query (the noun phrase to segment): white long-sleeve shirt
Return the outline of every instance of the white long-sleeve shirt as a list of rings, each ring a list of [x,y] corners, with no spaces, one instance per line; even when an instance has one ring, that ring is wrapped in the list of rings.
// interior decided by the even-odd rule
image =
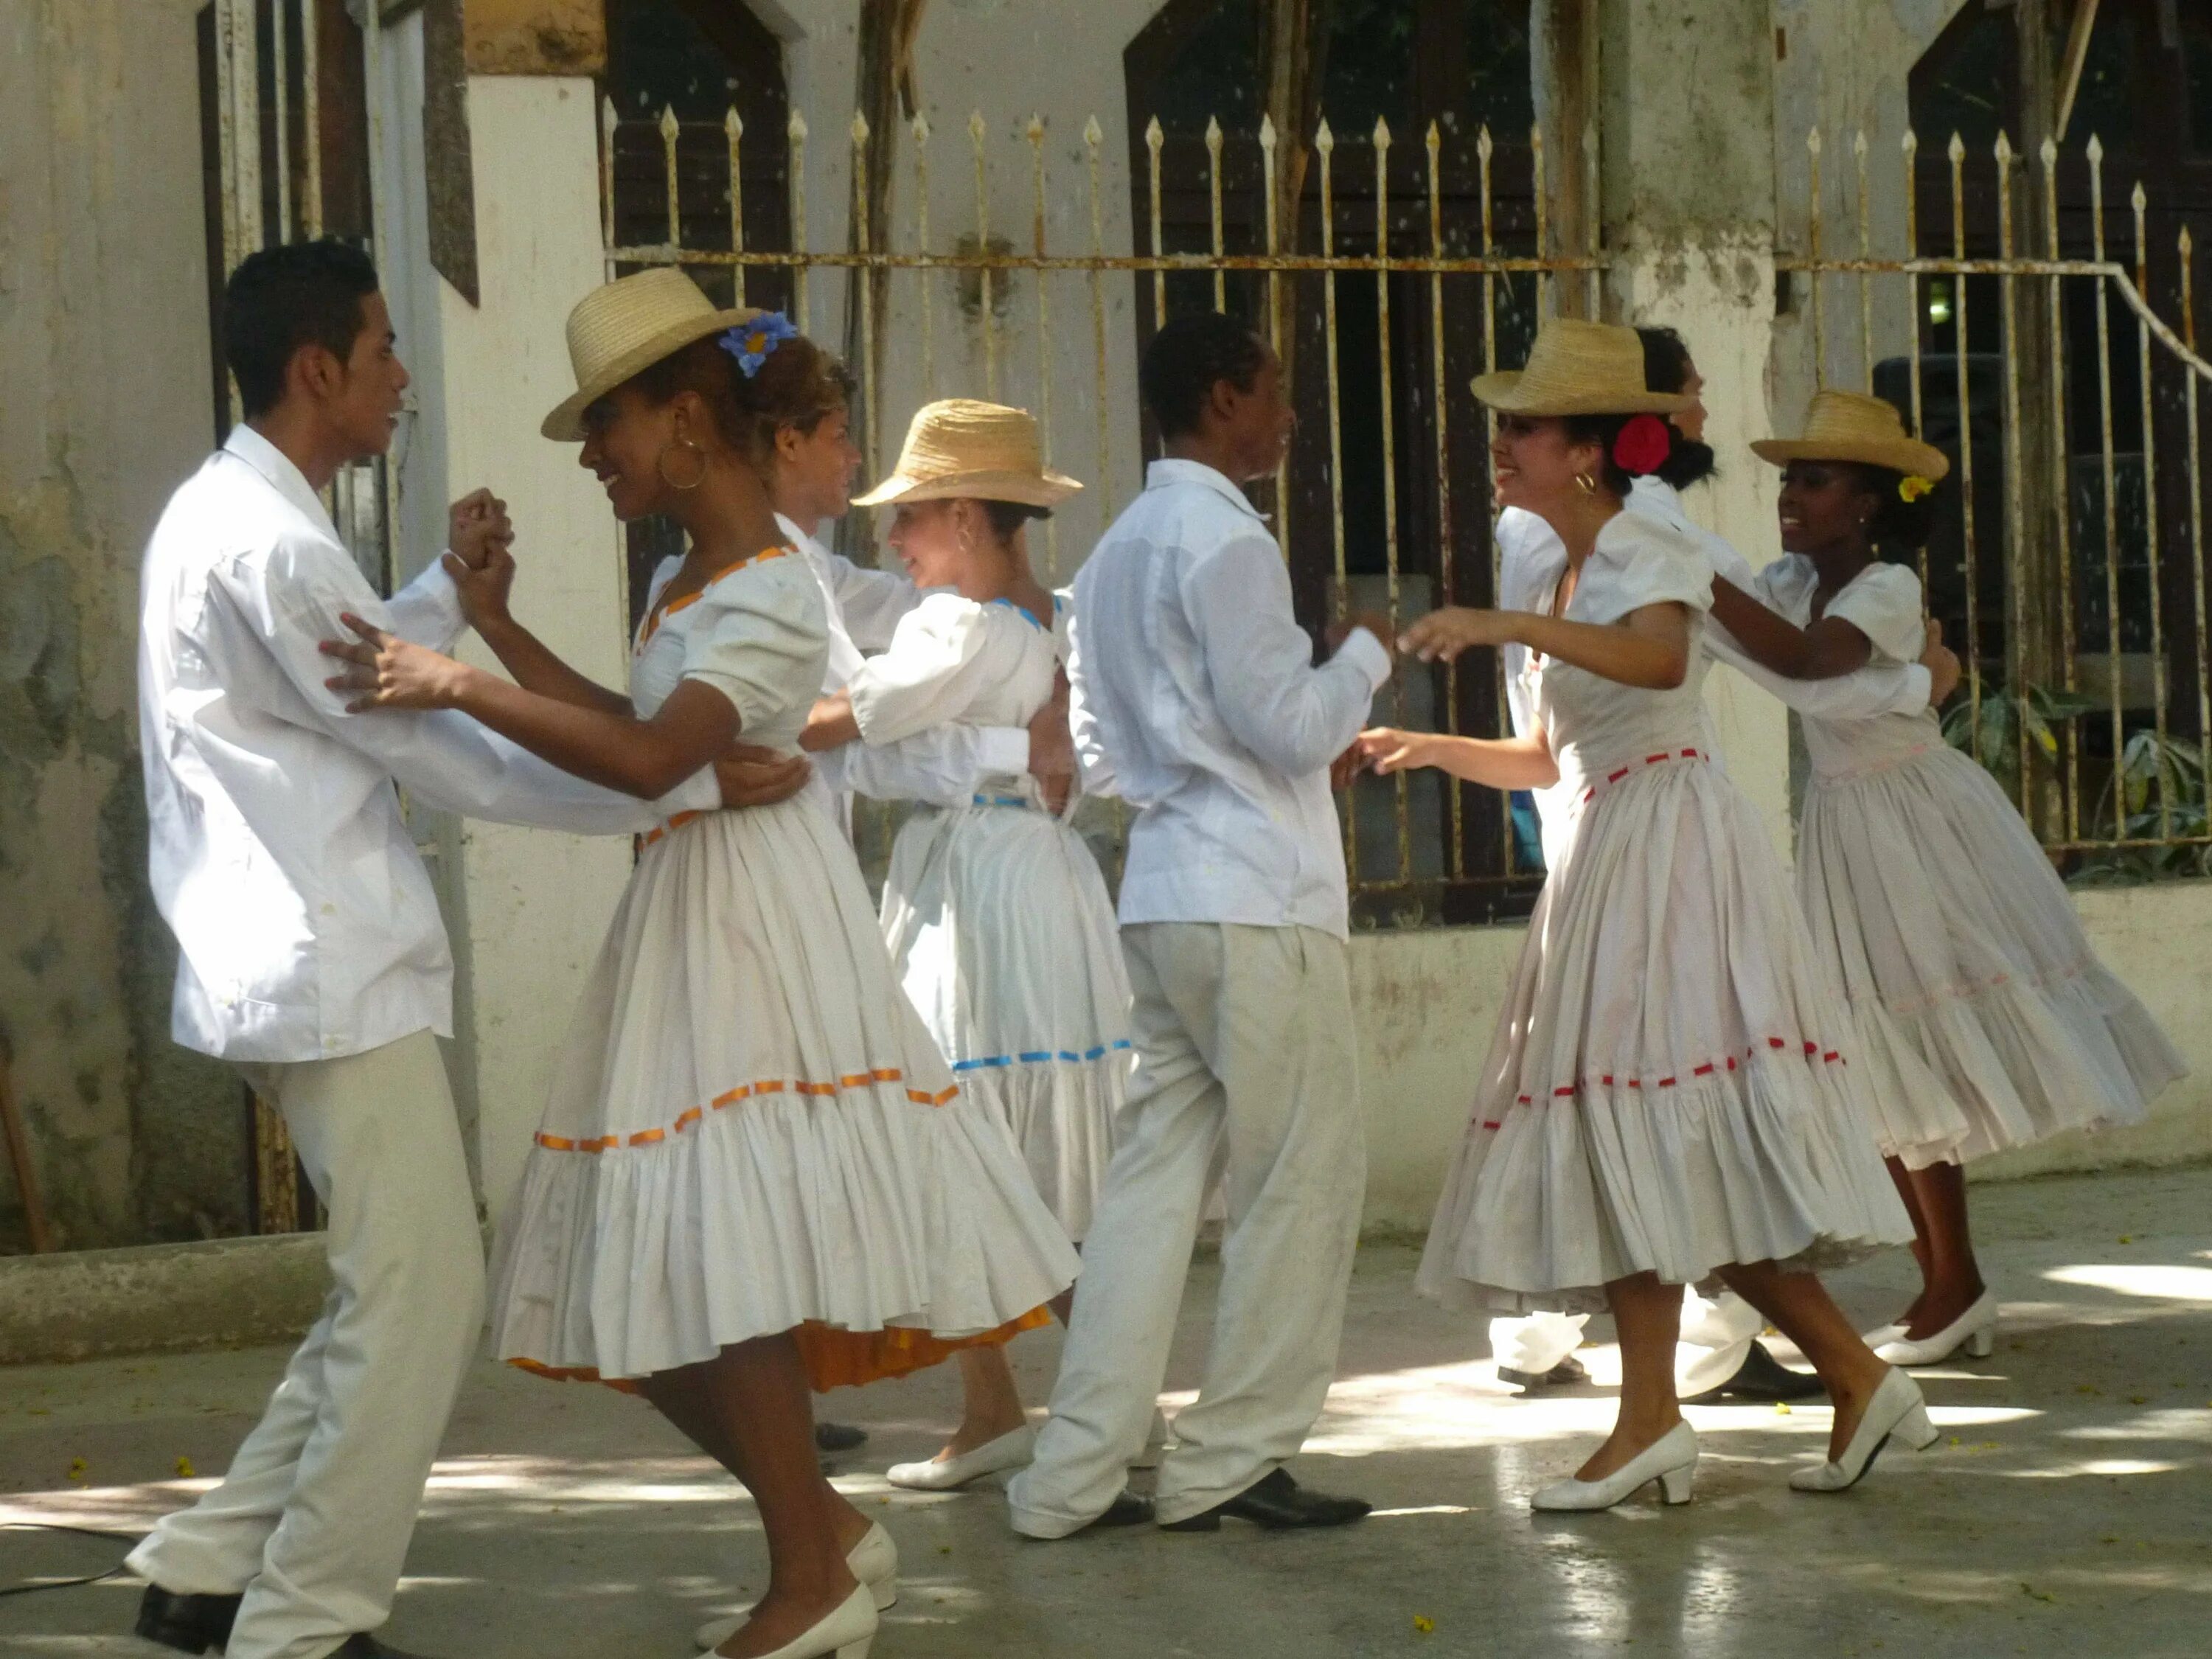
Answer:
[[[455,711],[349,713],[324,682],[340,665],[317,650],[320,640],[351,638],[338,619],[346,611],[434,648],[447,648],[463,626],[456,593],[439,560],[387,605],[365,581],[299,469],[252,428],[241,424],[171,499],[148,545],[142,571],[139,698],[153,896],[180,945],[172,1033],[183,1046],[235,1060],[300,1061],[363,1052],[422,1030],[452,1033],[452,957],[431,883],[402,814],[395,781],[432,809],[586,834],[643,831],[678,811],[719,807],[719,786],[706,769],[656,803],[574,778]]]
[[[1795,680],[1776,674],[1754,660],[1725,629],[1708,617],[1699,636],[1704,648],[1800,713],[1829,720],[1863,719],[1887,714],[1914,714],[1928,707],[1933,678],[1923,665],[1871,665],[1848,675],[1818,680]],[[1534,611],[1545,611],[1567,563],[1564,544],[1545,520],[1521,508],[1504,508],[1495,530],[1500,558],[1499,609]],[[1692,536],[1722,577],[1749,593],[1756,579],[1747,559],[1726,539],[1695,523],[1686,513],[1679,492],[1656,477],[1635,478],[1626,507]],[[1556,864],[1571,823],[1571,792],[1564,785],[1532,792],[1542,825],[1547,863]],[[1510,717],[1516,735],[1527,736],[1535,724],[1525,681],[1526,648],[1509,644],[1502,652]],[[1722,758],[1709,720],[1705,747],[1717,763]]]
[[[1229,478],[1200,463],[1167,459],[1151,464],[1146,489],[1116,520],[1077,574],[1070,647],[1071,725],[1089,789],[1112,787],[1139,810],[1131,826],[1119,905],[1121,922],[1184,921],[1314,927],[1344,937],[1347,932],[1346,870],[1327,768],[1362,729],[1375,692],[1392,673],[1391,659],[1374,635],[1357,629],[1328,662],[1315,666],[1310,640],[1296,622],[1281,551],[1266,525]]]

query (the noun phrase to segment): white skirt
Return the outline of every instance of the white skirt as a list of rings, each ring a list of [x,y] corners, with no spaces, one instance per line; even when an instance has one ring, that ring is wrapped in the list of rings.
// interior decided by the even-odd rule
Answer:
[[[883,896],[882,926],[900,982],[964,1091],[996,1115],[1022,1153],[1036,1189],[1073,1241],[1085,1236],[1111,1154],[1131,1066],[1130,991],[1113,908],[1095,858],[1079,834],[1045,811],[1004,803],[957,809],[922,808],[905,823],[895,843]]]
[[[2157,1091],[2186,1071],[2181,1057],[2143,1006],[2092,952],[2068,894],[2021,816],[1986,771],[1940,741],[1889,764],[1814,782],[1805,799],[1798,856],[1799,896],[1817,946],[1845,992],[1870,1084],[1881,1150],[1914,1168],[2030,1144],[2066,1129],[2137,1122]]]
[[[1839,1001],[1816,959],[1784,872],[1753,809],[1705,762],[1674,760],[1634,769],[1585,806],[1569,847],[1540,896],[1464,1139],[1450,1166],[1417,1281],[1426,1293],[1503,1312],[1601,1310],[1607,1282],[1647,1271],[1670,1283],[1707,1284],[1720,1266],[1772,1261],[1793,1270],[1823,1270],[1912,1237],[1910,1222],[1869,1137]]]
[[[548,1106],[497,1249],[492,1328],[498,1356],[559,1374],[632,1378],[712,1358],[724,1346],[797,1328],[817,1387],[870,1380],[945,1357],[941,1342],[1008,1333],[1073,1280],[1077,1260],[994,1115],[957,1085],[896,983],[853,852],[817,807],[799,798],[769,807],[706,815],[645,847],[584,992]]]

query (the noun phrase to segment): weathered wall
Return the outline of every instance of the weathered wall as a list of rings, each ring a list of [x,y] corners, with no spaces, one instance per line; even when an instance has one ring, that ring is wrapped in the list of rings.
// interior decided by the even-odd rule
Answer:
[[[6,406],[0,416],[0,1026],[61,1243],[80,1247],[239,1231],[245,1223],[244,1134],[238,1085],[223,1068],[176,1050],[167,1038],[172,943],[148,901],[134,692],[137,554],[167,493],[198,460],[212,439],[196,76],[192,0],[14,0],[0,15],[0,360],[6,367]],[[21,1237],[14,1182],[0,1176],[0,1249],[19,1248]]]

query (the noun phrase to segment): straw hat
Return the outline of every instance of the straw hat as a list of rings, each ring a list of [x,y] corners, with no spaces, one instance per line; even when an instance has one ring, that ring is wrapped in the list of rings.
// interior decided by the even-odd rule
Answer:
[[[1799,459],[1860,463],[1937,482],[1948,473],[1950,462],[1940,449],[1907,435],[1900,411],[1887,399],[1833,390],[1817,392],[1808,410],[1802,437],[1753,441],[1750,447],[1760,458],[1778,465]]]
[[[764,313],[751,308],[717,309],[690,278],[673,266],[660,266],[625,276],[588,293],[570,312],[565,331],[578,389],[544,417],[541,434],[555,441],[578,441],[585,436],[581,418],[584,409],[647,368],[702,337],[749,322]]]
[[[854,505],[869,507],[932,500],[967,498],[1004,501],[1051,508],[1082,490],[1081,483],[1042,465],[1036,422],[1027,411],[988,402],[956,398],[927,404],[915,414],[895,471],[871,491],[854,499]]]
[[[1494,372],[1475,377],[1471,385],[1474,397],[1497,410],[1538,416],[1670,414],[1692,409],[1696,400],[1689,395],[1656,392],[1647,389],[1642,341],[1632,328],[1559,317],[1541,325],[1522,370]]]

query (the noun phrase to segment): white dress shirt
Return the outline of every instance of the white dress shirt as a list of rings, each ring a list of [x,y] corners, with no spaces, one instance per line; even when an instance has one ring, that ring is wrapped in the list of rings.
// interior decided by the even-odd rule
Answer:
[[[1916,714],[1928,707],[1933,678],[1923,665],[1873,663],[1850,675],[1815,680],[1794,680],[1774,673],[1751,658],[1728,631],[1709,616],[1700,635],[1704,648],[1802,714],[1829,720],[1856,720],[1889,714]],[[1567,563],[1564,544],[1545,520],[1522,509],[1508,507],[1499,514],[1495,532],[1500,558],[1499,609],[1545,612]],[[1690,520],[1676,489],[1655,477],[1635,478],[1626,508],[1690,535],[1706,555],[1717,574],[1747,593],[1754,592],[1755,576],[1747,559],[1724,538]],[[1572,788],[1564,783],[1531,792],[1541,822],[1547,865],[1556,865],[1571,823]],[[1510,718],[1516,735],[1526,737],[1536,724],[1525,675],[1527,649],[1515,643],[1502,648]],[[1703,745],[1717,763],[1723,762],[1709,716]]]
[[[1030,763],[1027,729],[947,724],[879,746],[854,743],[815,755],[805,793],[849,834],[852,797],[859,793],[878,800],[911,799],[946,807],[966,806],[988,775],[1025,774]],[[866,660],[865,652],[887,649],[899,621],[919,605],[923,596],[910,580],[894,573],[862,568],[829,550],[780,513],[777,523],[806,561],[823,592],[829,612],[830,652],[823,690],[826,696],[848,687]]]
[[[1374,694],[1393,672],[1389,653],[1366,629],[1355,629],[1328,663],[1313,665],[1311,641],[1296,622],[1282,552],[1264,521],[1224,474],[1190,460],[1153,461],[1145,490],[1117,520],[1078,573],[1070,635],[1071,726],[1091,791],[1115,789],[1139,810],[1131,827],[1119,907],[1123,924],[1174,921],[1310,927],[1346,936],[1346,871],[1327,768],[1362,729]]]
[[[427,807],[587,834],[643,831],[673,812],[719,807],[719,786],[708,769],[658,802],[639,799],[570,776],[455,711],[349,713],[324,683],[340,665],[318,651],[319,641],[351,638],[338,619],[346,611],[428,647],[447,648],[463,626],[453,585],[438,560],[387,605],[366,582],[299,469],[251,427],[241,424],[171,499],[151,537],[142,570],[140,708],[153,896],[180,945],[172,1035],[183,1046],[235,1060],[296,1062],[365,1052],[424,1029],[451,1035],[452,957],[430,880],[403,815],[395,781]]]

